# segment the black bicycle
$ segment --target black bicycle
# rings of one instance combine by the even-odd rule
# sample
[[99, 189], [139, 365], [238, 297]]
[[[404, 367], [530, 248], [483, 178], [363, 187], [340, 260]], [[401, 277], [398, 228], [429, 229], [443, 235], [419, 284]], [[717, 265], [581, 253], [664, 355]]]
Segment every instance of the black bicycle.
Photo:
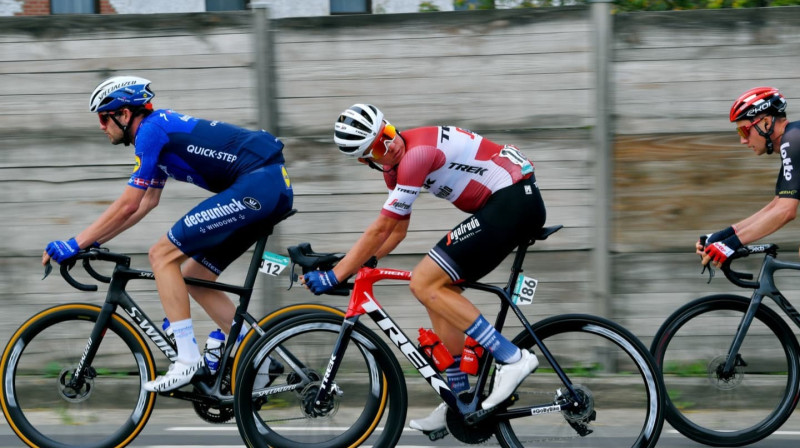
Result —
[[[534, 240], [518, 246], [508, 284], [504, 288], [480, 283], [467, 283], [462, 286], [498, 295], [501, 304], [495, 325], [501, 330], [510, 309], [525, 328], [513, 341], [519, 347], [536, 350], [541, 363], [537, 371], [522, 383], [510, 399], [490, 410], [481, 410], [480, 403], [488, 395], [493, 379], [493, 363], [488, 351], [482, 356], [474, 389], [455, 396], [444, 379], [374, 297], [373, 284], [386, 279], [409, 281], [410, 271], [362, 266], [353, 283], [337, 289], [334, 293], [351, 296], [346, 317], [314, 313], [278, 323], [257, 340], [240, 365], [235, 401], [238, 428], [249, 447], [333, 448], [358, 446], [368, 441], [374, 447], [395, 447], [405, 425], [408, 399], [405, 378], [394, 352], [402, 353], [447, 405], [447, 430], [429, 434], [431, 441], [450, 433], [460, 441], [471, 444], [482, 443], [494, 435], [503, 447], [594, 446], [655, 447], [663, 424], [662, 405], [665, 392], [656, 367], [645, 346], [634, 335], [612, 321], [587, 315], [561, 315], [530, 324], [516, 303], [531, 300], [534, 280], [520, 275], [525, 253]], [[269, 387], [254, 387], [262, 363], [277, 358], [286, 368]], [[323, 267], [314, 261], [317, 256], [307, 243], [288, 249], [292, 260], [307, 270]], [[392, 342], [393, 349], [358, 319], [366, 313]], [[562, 226], [546, 228], [536, 239], [543, 240]], [[258, 403], [257, 398], [269, 399], [266, 405]]]
[[[728, 294], [720, 294], [699, 298], [681, 307], [665, 320], [655, 336], [650, 350], [663, 374], [669, 395], [666, 402], [666, 418], [673, 427], [692, 440], [712, 446], [739, 446], [753, 443], [773, 433], [789, 418], [800, 398], [800, 347], [791, 329], [780, 315], [763, 302], [765, 297], [770, 297], [792, 322], [800, 327], [800, 314], [781, 293], [775, 283], [774, 274], [781, 269], [800, 270], [800, 264], [776, 260], [778, 246], [772, 244], [747, 246], [738, 250], [722, 264], [721, 269], [727, 279], [737, 286], [754, 290], [750, 298]], [[753, 281], [754, 275], [731, 270], [731, 263], [752, 254], [765, 254], [757, 280]]]
[[[104, 304], [70, 303], [43, 310], [26, 321], [15, 331], [3, 352], [0, 391], [3, 412], [12, 430], [23, 442], [32, 447], [122, 447], [130, 443], [143, 429], [154, 408], [157, 394], [145, 391], [141, 385], [156, 377], [156, 363], [146, 341], [148, 338], [170, 361], [178, 357], [175, 346], [129, 295], [125, 288], [130, 280], [154, 280], [153, 272], [130, 268], [130, 256], [96, 248], [80, 251], [72, 262], [61, 264], [60, 273], [71, 286], [83, 291], [97, 291], [97, 285], [81, 283], [72, 276], [70, 270], [78, 260], [92, 278], [109, 284]], [[186, 283], [224, 291], [239, 296], [235, 322], [225, 345], [218, 373], [212, 376], [207, 370], [195, 376], [189, 388], [159, 393], [158, 395], [189, 401], [202, 419], [212, 423], [222, 423], [234, 417], [233, 402], [237, 364], [259, 334], [273, 322], [312, 312], [342, 316], [342, 311], [322, 305], [306, 304], [281, 308], [259, 320], [248, 314], [247, 310], [268, 237], [277, 223], [293, 214], [294, 210], [266, 228], [256, 245], [243, 286], [185, 278]], [[102, 275], [92, 267], [91, 260], [110, 262], [115, 266], [110, 277]], [[261, 372], [273, 378], [282, 368], [279, 362]], [[238, 336], [244, 329], [249, 328], [237, 351], [232, 352]], [[127, 318], [118, 311], [123, 310]]]

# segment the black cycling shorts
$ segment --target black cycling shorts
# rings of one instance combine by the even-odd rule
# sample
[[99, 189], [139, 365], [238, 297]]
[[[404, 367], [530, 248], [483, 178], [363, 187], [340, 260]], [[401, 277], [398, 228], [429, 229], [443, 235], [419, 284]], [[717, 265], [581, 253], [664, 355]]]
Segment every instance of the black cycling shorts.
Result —
[[546, 212], [544, 203], [533, 175], [528, 179], [522, 180], [515, 184], [497, 191], [490, 197], [485, 206], [447, 233], [428, 254], [450, 277], [455, 283], [462, 280], [477, 281], [495, 268], [515, 249], [523, 242], [530, 240], [533, 236], [539, 233], [545, 222]]

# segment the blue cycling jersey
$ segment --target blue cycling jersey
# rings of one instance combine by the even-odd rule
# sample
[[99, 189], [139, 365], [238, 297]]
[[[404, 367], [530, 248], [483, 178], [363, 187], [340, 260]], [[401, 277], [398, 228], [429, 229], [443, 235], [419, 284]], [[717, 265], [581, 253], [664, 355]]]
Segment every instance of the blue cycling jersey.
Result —
[[135, 137], [135, 147], [136, 165], [128, 183], [134, 187], [142, 189], [163, 187], [168, 177], [181, 181], [192, 183], [213, 192], [220, 192], [231, 186], [238, 177], [263, 167], [284, 162], [282, 151], [284, 145], [279, 139], [265, 131], [253, 131], [217, 121], [204, 120], [170, 110], [162, 109], [154, 111], [142, 120]]

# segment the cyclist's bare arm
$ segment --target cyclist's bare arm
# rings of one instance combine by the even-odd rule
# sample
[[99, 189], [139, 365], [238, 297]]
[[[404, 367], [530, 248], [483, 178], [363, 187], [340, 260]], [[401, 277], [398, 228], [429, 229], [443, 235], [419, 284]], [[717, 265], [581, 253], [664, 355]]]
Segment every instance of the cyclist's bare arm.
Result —
[[800, 205], [800, 201], [793, 198], [784, 198], [776, 196], [772, 201], [763, 208], [751, 216], [740, 222], [734, 225], [737, 235], [743, 244], [749, 244], [773, 233], [778, 230], [791, 221], [796, 217], [798, 205]]
[[121, 226], [111, 233], [104, 235], [97, 239], [98, 242], [103, 243], [112, 239], [137, 223], [142, 219], [153, 209], [159, 204], [160, 199], [163, 189], [159, 188], [148, 188], [141, 200], [139, 207], [134, 214], [129, 217]]
[[409, 219], [398, 221], [398, 222], [388, 239], [383, 243], [375, 254], [376, 258], [380, 259], [392, 252], [406, 237], [410, 221]]
[[[77, 235], [75, 239], [80, 248], [86, 248], [104, 236], [114, 234], [114, 232], [127, 222], [130, 217], [136, 213], [145, 194], [145, 190], [129, 186], [126, 186], [121, 196], [117, 199], [88, 227]], [[49, 261], [51, 257], [45, 252], [42, 257], [42, 264], [46, 265]]]
[[381, 214], [370, 225], [364, 232], [347, 254], [333, 269], [337, 279], [343, 280], [357, 272], [359, 268], [381, 249], [382, 245], [389, 240], [397, 226], [401, 221]]

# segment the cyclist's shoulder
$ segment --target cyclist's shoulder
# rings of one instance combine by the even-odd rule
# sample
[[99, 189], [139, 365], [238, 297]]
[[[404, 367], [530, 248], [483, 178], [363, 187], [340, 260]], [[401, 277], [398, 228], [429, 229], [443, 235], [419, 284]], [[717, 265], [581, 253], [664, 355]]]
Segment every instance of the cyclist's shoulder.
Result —
[[796, 121], [792, 122], [789, 122], [784, 129], [784, 135], [783, 133], [782, 143], [790, 143], [796, 147], [800, 147], [800, 121]]

